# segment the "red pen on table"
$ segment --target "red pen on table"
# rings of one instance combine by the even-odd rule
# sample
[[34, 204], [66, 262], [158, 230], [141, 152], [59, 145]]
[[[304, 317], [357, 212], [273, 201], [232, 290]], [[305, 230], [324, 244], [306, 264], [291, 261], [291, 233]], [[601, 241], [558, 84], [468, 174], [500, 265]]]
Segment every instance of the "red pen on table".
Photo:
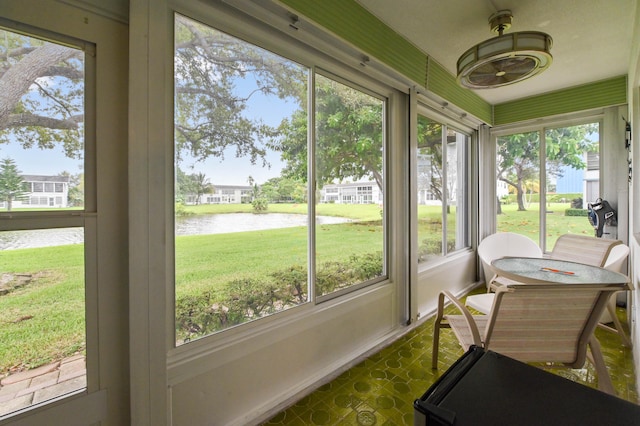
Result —
[[541, 270], [551, 272], [563, 274], [568, 275], [574, 275], [574, 272], [566, 271], [564, 271], [552, 268], [546, 267], [542, 267]]

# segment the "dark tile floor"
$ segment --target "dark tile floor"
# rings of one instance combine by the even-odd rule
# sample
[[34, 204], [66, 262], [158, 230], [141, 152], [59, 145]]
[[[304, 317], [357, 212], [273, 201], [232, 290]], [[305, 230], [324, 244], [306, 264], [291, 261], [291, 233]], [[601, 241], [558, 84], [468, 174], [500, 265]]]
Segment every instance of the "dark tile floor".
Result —
[[[413, 401], [421, 396], [427, 389], [463, 352], [451, 332], [445, 329], [441, 334], [441, 347], [438, 370], [431, 370], [431, 353], [433, 330], [433, 319], [428, 320], [389, 346], [376, 353], [302, 399], [264, 424], [273, 425], [413, 425]], [[631, 349], [623, 346], [619, 336], [598, 328], [596, 335], [601, 343], [604, 356], [618, 396], [639, 404]], [[579, 370], [551, 370], [567, 378], [591, 387], [596, 387], [595, 369], [588, 362], [584, 368]], [[618, 315], [626, 328], [626, 310], [618, 307]]]

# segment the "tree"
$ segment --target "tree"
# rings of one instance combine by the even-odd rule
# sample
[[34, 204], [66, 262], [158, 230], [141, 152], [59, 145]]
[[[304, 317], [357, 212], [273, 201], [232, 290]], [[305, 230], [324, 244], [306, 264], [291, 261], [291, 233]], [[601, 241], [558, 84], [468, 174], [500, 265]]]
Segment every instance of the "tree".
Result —
[[176, 167], [176, 177], [174, 193], [175, 193], [176, 202], [184, 203], [188, 195], [194, 193], [195, 189], [193, 186], [193, 182], [190, 178], [180, 167]]
[[255, 213], [260, 213], [265, 212], [268, 208], [268, 200], [264, 193], [262, 192], [260, 187], [251, 175], [247, 180], [250, 186], [252, 186], [251, 201], [252, 206]]
[[25, 196], [28, 194], [24, 189], [23, 183], [24, 181], [14, 161], [9, 158], [0, 159], [0, 199], [6, 203], [7, 211], [12, 211], [12, 202]]
[[[539, 184], [540, 144], [539, 131], [526, 133], [521, 133], [498, 138], [497, 149], [497, 178], [515, 189], [517, 197], [519, 211], [526, 211], [524, 200], [525, 185], [528, 181]], [[587, 124], [578, 126], [550, 129], [546, 130], [546, 154], [547, 176], [561, 177], [561, 165], [572, 167], [576, 169], [584, 169], [586, 165], [583, 158], [584, 153], [599, 149], [597, 143], [586, 137], [598, 131], [596, 124]]]
[[188, 196], [195, 195], [195, 203], [200, 204], [203, 195], [214, 191], [214, 188], [205, 174], [200, 172], [191, 174], [187, 174], [178, 167], [176, 169], [176, 179], [175, 196], [177, 202], [185, 202]]
[[302, 203], [306, 202], [306, 188], [305, 183], [297, 179], [292, 179], [284, 177], [276, 177], [270, 179], [261, 186], [261, 193], [272, 203], [282, 203], [291, 202]]
[[443, 132], [442, 124], [428, 119], [419, 115], [418, 122], [418, 146], [419, 150], [418, 179], [418, 190], [427, 189], [437, 200], [443, 201], [443, 184], [444, 180], [443, 171], [442, 132]]
[[[373, 179], [381, 190], [383, 189], [383, 176], [382, 172], [383, 158], [383, 102], [365, 93], [351, 88], [319, 75], [316, 79], [316, 147], [315, 151], [316, 163], [316, 179], [319, 186], [335, 181], [356, 180], [363, 178]], [[284, 176], [307, 182], [307, 112], [301, 109], [295, 112], [291, 118], [283, 121], [279, 129], [279, 138], [273, 141], [272, 146], [279, 151], [287, 164], [283, 172]]]
[[176, 156], [178, 164], [186, 152], [198, 162], [211, 157], [224, 158], [227, 148], [234, 148], [236, 157], [248, 156], [253, 165], [259, 160], [266, 166], [267, 140], [274, 136], [276, 130], [256, 119], [250, 119], [244, 113], [251, 98], [257, 93], [292, 99], [304, 104], [307, 76], [304, 68], [264, 50], [184, 17], [176, 16], [175, 69], [175, 134]]
[[[175, 69], [175, 97], [176, 101], [175, 120], [176, 155], [178, 165], [183, 154], [188, 151], [197, 161], [213, 157], [224, 158], [225, 149], [235, 148], [235, 156], [247, 156], [254, 162], [261, 161], [266, 164], [266, 140], [274, 135], [274, 129], [258, 120], [247, 118], [244, 112], [253, 95], [259, 93], [277, 96], [282, 99], [294, 99], [304, 106], [306, 95], [306, 68], [184, 17], [176, 16]], [[0, 29], [0, 144], [16, 141], [25, 149], [35, 147], [48, 150], [59, 144], [69, 158], [81, 158], [83, 153], [84, 91], [84, 63], [82, 50], [43, 41]]]
[[66, 155], [70, 158], [81, 158], [83, 141], [81, 124], [84, 120], [84, 71], [83, 54], [81, 50], [39, 40], [0, 29], [0, 143], [7, 143], [14, 139], [24, 148], [37, 147], [41, 149], [49, 149], [58, 144], [62, 146]]
[[189, 176], [193, 184], [192, 187], [194, 188], [196, 197], [196, 204], [200, 204], [202, 196], [207, 193], [211, 193], [213, 190], [213, 186], [208, 179], [204, 173], [199, 172]]
[[69, 179], [69, 186], [67, 200], [69, 206], [73, 206], [77, 207], [84, 206], [84, 177], [82, 173], [72, 174], [66, 170], [59, 174], [62, 176], [67, 176]]

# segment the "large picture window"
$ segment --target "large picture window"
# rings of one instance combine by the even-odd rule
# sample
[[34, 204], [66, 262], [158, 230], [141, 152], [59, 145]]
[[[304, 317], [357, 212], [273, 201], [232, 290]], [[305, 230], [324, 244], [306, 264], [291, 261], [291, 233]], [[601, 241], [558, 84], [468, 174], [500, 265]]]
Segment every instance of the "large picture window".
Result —
[[[384, 197], [385, 99], [318, 73], [311, 80], [311, 69], [262, 48], [181, 15], [175, 15], [175, 87], [174, 134], [175, 172], [175, 320], [177, 345], [310, 302], [317, 302], [321, 296], [336, 294], [382, 279], [385, 275]], [[315, 117], [308, 113], [309, 98], [314, 100]], [[311, 142], [308, 134], [315, 125], [315, 141]]]
[[0, 288], [0, 370], [1, 384], [0, 417], [84, 389], [87, 383], [85, 364], [86, 347], [85, 290], [85, 230], [84, 226], [85, 198], [85, 78], [85, 53], [81, 47], [72, 47], [67, 39], [64, 44], [44, 40], [32, 35], [0, 29], [0, 87], [11, 88], [0, 91]]
[[458, 250], [469, 246], [469, 191], [469, 150], [470, 140], [469, 136], [446, 125], [418, 114], [418, 148], [416, 153], [417, 175], [416, 195], [417, 203], [418, 237], [418, 262], [422, 263], [445, 256]]

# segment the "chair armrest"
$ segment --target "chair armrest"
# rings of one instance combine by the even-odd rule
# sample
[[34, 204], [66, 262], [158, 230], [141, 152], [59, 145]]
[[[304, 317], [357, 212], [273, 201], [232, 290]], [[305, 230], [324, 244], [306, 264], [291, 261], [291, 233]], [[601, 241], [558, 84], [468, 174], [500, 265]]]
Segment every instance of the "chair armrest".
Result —
[[454, 306], [456, 306], [464, 318], [468, 328], [472, 335], [474, 344], [480, 347], [482, 346], [482, 340], [476, 323], [471, 313], [464, 305], [461, 301], [448, 291], [442, 291], [439, 297], [438, 316], [441, 317], [444, 297], [448, 298]]

